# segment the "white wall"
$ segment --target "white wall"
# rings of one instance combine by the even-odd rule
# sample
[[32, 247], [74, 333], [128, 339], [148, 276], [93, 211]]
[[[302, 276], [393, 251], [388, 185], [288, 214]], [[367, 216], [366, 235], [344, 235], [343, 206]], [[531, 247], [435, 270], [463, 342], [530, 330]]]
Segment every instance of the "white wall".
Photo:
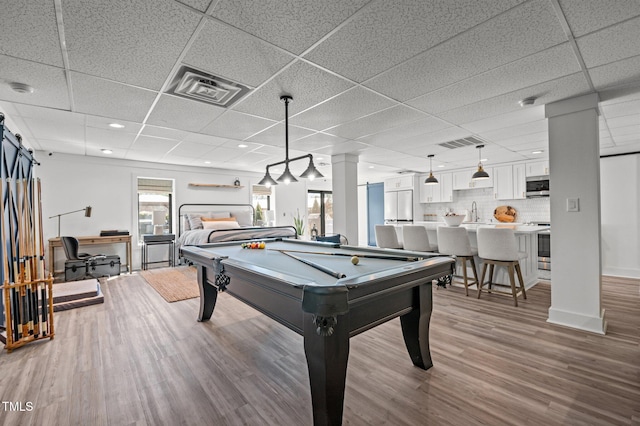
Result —
[[634, 154], [621, 156], [601, 158], [601, 221], [603, 274], [609, 275], [640, 278], [640, 195], [638, 189], [638, 183], [640, 179], [640, 154]]
[[[187, 203], [251, 203], [251, 186], [261, 179], [262, 175], [235, 171], [150, 163], [124, 160], [62, 154], [48, 155], [44, 152], [35, 152], [36, 158], [42, 165], [34, 167], [34, 174], [41, 179], [44, 240], [57, 236], [57, 220], [48, 217], [92, 205], [92, 217], [86, 218], [82, 212], [61, 216], [61, 234], [66, 235], [98, 235], [102, 229], [128, 229], [132, 235], [134, 270], [140, 268], [140, 249], [136, 235], [137, 217], [136, 177], [146, 177], [175, 179], [175, 218], [178, 206]], [[237, 176], [244, 188], [199, 188], [189, 187], [189, 183], [205, 183], [232, 184]], [[90, 251], [106, 254], [118, 254], [125, 263], [124, 247], [97, 246]], [[65, 254], [56, 252], [56, 269], [61, 269]], [[177, 220], [173, 231], [177, 234]]]

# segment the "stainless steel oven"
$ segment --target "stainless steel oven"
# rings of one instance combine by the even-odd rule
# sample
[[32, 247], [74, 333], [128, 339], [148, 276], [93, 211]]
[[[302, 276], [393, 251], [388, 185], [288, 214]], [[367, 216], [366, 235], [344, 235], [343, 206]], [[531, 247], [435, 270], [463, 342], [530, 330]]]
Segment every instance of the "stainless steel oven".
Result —
[[547, 271], [551, 270], [551, 261], [550, 230], [546, 230], [538, 233], [538, 269]]

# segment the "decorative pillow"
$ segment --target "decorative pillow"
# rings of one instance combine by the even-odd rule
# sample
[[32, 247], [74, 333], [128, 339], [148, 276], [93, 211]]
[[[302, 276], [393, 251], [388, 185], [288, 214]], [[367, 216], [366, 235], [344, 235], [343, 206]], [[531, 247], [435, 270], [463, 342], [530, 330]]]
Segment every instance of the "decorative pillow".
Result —
[[235, 218], [241, 227], [245, 227], [252, 226], [253, 224], [253, 219], [251, 211], [234, 211], [230, 213], [232, 217]]
[[217, 222], [230, 221], [237, 222], [235, 218], [229, 217], [214, 218], [210, 217], [201, 217], [201, 221], [204, 222]]
[[231, 216], [230, 212], [226, 211], [227, 212], [209, 212], [206, 216], [206, 217], [213, 218], [230, 218]]
[[191, 214], [187, 213], [186, 215], [188, 223], [189, 223], [189, 229], [203, 229], [203, 227], [200, 214]]
[[235, 229], [239, 229], [240, 225], [235, 221], [206, 221], [202, 224], [204, 229], [218, 230]]

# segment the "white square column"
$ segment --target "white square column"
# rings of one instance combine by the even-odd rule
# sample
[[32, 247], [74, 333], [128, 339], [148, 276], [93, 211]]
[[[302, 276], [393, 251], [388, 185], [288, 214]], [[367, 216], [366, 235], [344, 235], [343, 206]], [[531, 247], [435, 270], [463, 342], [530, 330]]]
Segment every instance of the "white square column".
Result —
[[348, 240], [350, 245], [358, 245], [358, 199], [357, 182], [358, 184], [357, 172], [358, 156], [351, 154], [338, 154], [331, 157], [332, 167], [332, 186], [333, 208], [333, 228], [335, 233], [339, 233], [345, 236]]
[[598, 94], [591, 94], [556, 102], [546, 105], [545, 114], [549, 121], [549, 166], [550, 170], [551, 246], [552, 259], [551, 278], [551, 305], [549, 312], [548, 322], [601, 334], [606, 333], [606, 323], [601, 303], [601, 241]]

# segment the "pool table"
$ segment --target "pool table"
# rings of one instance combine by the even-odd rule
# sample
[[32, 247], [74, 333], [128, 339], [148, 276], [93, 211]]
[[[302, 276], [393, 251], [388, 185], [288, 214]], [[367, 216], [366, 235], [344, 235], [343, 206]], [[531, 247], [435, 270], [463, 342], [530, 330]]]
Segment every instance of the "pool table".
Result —
[[[350, 337], [400, 316], [404, 341], [413, 365], [428, 370], [432, 365], [429, 347], [429, 324], [432, 307], [432, 280], [454, 273], [454, 259], [433, 254], [305, 241], [286, 239], [265, 239], [265, 249], [243, 249], [240, 242], [215, 243], [181, 247], [181, 256], [196, 266], [200, 293], [199, 321], [208, 321], [213, 314], [218, 292], [225, 291], [303, 336], [310, 381], [314, 425], [341, 425]], [[358, 255], [359, 263], [353, 264], [352, 255]], [[345, 277], [339, 279], [329, 272]]]

